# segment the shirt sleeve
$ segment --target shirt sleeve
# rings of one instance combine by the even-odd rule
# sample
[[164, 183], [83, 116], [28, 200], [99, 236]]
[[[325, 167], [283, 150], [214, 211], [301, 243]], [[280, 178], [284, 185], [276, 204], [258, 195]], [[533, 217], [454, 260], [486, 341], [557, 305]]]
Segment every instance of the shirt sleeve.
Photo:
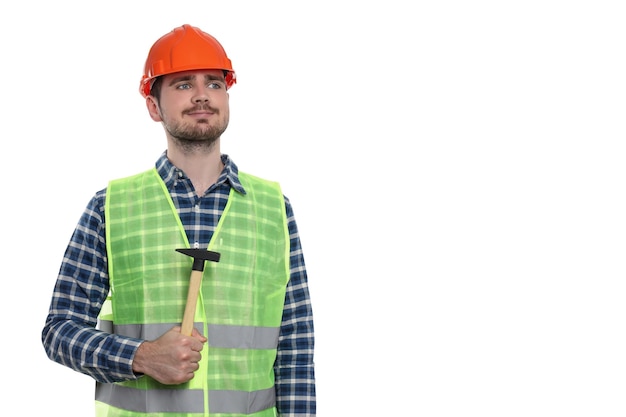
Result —
[[105, 238], [104, 205], [105, 190], [101, 190], [90, 200], [73, 233], [66, 249], [54, 288], [48, 314], [42, 332], [42, 342], [49, 359], [89, 376], [100, 382], [115, 382], [139, 378], [132, 372], [132, 360], [142, 340], [106, 333], [97, 329], [97, 319], [101, 308], [109, 292], [109, 285]]
[[275, 365], [275, 371], [277, 399], [277, 409], [280, 417], [293, 416], [305, 416], [312, 417], [316, 415], [316, 399], [314, 365], [314, 336], [313, 317], [309, 292], [307, 275], [301, 243], [293, 211], [289, 200], [285, 197], [287, 218], [290, 237], [290, 279], [287, 285], [283, 315], [279, 338], [278, 350]]

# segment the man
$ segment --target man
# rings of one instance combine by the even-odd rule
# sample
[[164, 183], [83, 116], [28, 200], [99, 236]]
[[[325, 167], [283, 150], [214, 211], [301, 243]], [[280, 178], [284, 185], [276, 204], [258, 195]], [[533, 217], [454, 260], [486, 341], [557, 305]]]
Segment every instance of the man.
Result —
[[[291, 204], [277, 184], [239, 171], [228, 155], [220, 153], [220, 137], [229, 124], [229, 89], [236, 81], [235, 72], [221, 44], [209, 34], [185, 24], [157, 40], [149, 52], [140, 86], [150, 117], [163, 125], [168, 146], [153, 168], [131, 177], [113, 180], [93, 197], [80, 219], [64, 256], [41, 337], [48, 358], [96, 379], [96, 415], [101, 416], [276, 416], [315, 416], [316, 408], [313, 354], [313, 323], [304, 258]], [[180, 331], [193, 269], [197, 269], [194, 260], [176, 249], [197, 248], [219, 253], [219, 261], [203, 261], [203, 275], [189, 334]]]

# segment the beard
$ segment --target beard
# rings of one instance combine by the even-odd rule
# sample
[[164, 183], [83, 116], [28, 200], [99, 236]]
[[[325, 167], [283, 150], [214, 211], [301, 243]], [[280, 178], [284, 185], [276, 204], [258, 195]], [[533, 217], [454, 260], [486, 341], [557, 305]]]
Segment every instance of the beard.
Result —
[[[215, 125], [210, 125], [208, 119], [200, 119], [192, 124], [168, 120], [163, 118], [163, 124], [164, 128], [175, 143], [184, 151], [189, 152], [199, 150], [210, 150], [221, 136], [228, 126], [228, 115], [224, 118], [220, 118]], [[215, 115], [219, 116], [219, 113], [215, 112]]]

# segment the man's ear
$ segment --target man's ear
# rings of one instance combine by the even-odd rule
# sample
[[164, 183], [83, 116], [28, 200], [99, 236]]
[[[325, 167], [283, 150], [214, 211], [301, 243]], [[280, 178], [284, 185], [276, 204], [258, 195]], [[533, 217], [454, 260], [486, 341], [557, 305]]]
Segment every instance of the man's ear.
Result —
[[162, 120], [160, 113], [158, 104], [156, 100], [153, 96], [150, 95], [146, 97], [146, 104], [149, 114], [153, 121], [157, 122], [161, 122]]

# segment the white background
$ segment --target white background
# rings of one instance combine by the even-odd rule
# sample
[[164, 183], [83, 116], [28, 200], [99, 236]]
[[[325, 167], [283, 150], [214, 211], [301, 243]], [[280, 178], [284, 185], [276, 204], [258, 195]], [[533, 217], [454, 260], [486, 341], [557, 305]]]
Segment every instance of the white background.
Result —
[[148, 50], [156, 39], [185, 22], [200, 27], [221, 40], [239, 76], [231, 92], [231, 123], [221, 146], [244, 171], [280, 181], [293, 203], [302, 238], [316, 320], [318, 411], [320, 416], [626, 416], [624, 265], [626, 242], [625, 156], [626, 76], [626, 17], [620, 1], [287, 1], [24, 1], [0, 5], [2, 126], [1, 290], [3, 408], [22, 416], [93, 416], [93, 381], [48, 360], [39, 339], [62, 255], [78, 218], [91, 196], [111, 179], [150, 167], [166, 147], [161, 127], [150, 119], [137, 89]]

